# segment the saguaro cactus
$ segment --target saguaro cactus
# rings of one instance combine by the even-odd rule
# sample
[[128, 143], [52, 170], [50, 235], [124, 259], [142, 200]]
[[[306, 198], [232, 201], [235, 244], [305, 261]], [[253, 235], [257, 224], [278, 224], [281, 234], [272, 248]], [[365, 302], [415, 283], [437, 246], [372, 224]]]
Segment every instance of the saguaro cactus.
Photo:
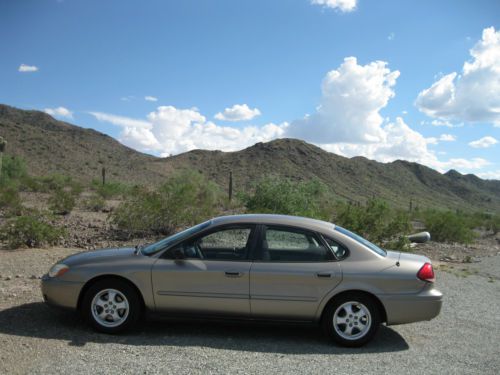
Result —
[[233, 188], [233, 184], [232, 171], [230, 171], [229, 174], [229, 188], [228, 192], [229, 196], [229, 201], [233, 200], [232, 199]]
[[102, 185], [106, 185], [105, 184], [106, 171], [105, 167], [102, 167], [102, 172], [101, 170], [102, 176]]
[[5, 139], [4, 138], [0, 136], [0, 178], [1, 176], [2, 170], [2, 166], [3, 156], [7, 143]]

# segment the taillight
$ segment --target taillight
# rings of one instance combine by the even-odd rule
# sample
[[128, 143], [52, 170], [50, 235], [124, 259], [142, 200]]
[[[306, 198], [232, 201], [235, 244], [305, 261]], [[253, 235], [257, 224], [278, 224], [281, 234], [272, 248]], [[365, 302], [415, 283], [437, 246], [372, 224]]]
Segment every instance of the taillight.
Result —
[[435, 276], [432, 265], [431, 263], [425, 263], [418, 272], [417, 275], [418, 278], [424, 281], [430, 282], [434, 282], [435, 280]]

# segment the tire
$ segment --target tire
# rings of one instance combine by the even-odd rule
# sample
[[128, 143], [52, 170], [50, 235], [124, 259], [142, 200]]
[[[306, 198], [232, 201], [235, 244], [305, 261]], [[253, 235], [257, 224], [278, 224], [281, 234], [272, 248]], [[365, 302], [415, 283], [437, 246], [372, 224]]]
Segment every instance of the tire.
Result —
[[82, 303], [82, 313], [85, 320], [96, 330], [100, 332], [111, 334], [122, 332], [136, 324], [140, 317], [142, 308], [140, 297], [136, 291], [130, 284], [125, 281], [116, 279], [104, 279], [96, 282], [85, 293]]
[[349, 347], [359, 347], [364, 345], [370, 341], [376, 333], [381, 323], [380, 312], [378, 306], [371, 296], [361, 293], [349, 293], [340, 296], [331, 301], [326, 307], [323, 315], [322, 324], [324, 332], [339, 345]]

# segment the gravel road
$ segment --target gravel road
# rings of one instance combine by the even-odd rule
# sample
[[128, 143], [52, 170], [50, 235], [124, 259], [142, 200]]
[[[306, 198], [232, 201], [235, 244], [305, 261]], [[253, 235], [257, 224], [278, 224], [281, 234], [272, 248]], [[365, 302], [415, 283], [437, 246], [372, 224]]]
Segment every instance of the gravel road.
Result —
[[500, 370], [500, 255], [491, 255], [472, 265], [457, 265], [453, 270], [437, 271], [437, 286], [445, 295], [442, 313], [433, 321], [393, 327], [382, 327], [374, 341], [361, 349], [346, 349], [331, 344], [323, 337], [319, 328], [309, 326], [154, 320], [143, 323], [134, 331], [125, 335], [111, 336], [95, 333], [88, 328], [73, 313], [63, 313], [51, 310], [42, 303], [37, 277], [44, 273], [56, 260], [75, 251], [70, 249], [34, 249], [0, 252], [0, 374], [32, 373], [37, 374], [67, 373], [90, 374], [119, 374], [123, 373], [162, 374], [230, 373], [234, 374], [273, 373], [313, 373], [352, 374], [361, 372], [391, 374], [413, 373], [424, 374], [465, 373], [498, 374]]

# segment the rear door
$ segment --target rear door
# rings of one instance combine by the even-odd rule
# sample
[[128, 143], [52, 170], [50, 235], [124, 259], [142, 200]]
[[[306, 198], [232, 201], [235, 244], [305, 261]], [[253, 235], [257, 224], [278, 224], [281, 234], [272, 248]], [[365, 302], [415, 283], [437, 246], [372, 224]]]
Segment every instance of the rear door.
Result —
[[[249, 274], [251, 263], [248, 256], [253, 245], [255, 225], [237, 225], [220, 227], [185, 242], [168, 251], [154, 264], [152, 272], [152, 281], [157, 309], [163, 311], [223, 315], [242, 315], [246, 316], [250, 315], [249, 296]], [[184, 259], [175, 259], [174, 252], [183, 254]]]
[[272, 225], [260, 227], [260, 235], [257, 244], [256, 258], [252, 266], [250, 276], [250, 301], [252, 317], [258, 317], [312, 320], [323, 297], [340, 283], [342, 275], [340, 267], [329, 247], [318, 234], [312, 231], [289, 227]]

